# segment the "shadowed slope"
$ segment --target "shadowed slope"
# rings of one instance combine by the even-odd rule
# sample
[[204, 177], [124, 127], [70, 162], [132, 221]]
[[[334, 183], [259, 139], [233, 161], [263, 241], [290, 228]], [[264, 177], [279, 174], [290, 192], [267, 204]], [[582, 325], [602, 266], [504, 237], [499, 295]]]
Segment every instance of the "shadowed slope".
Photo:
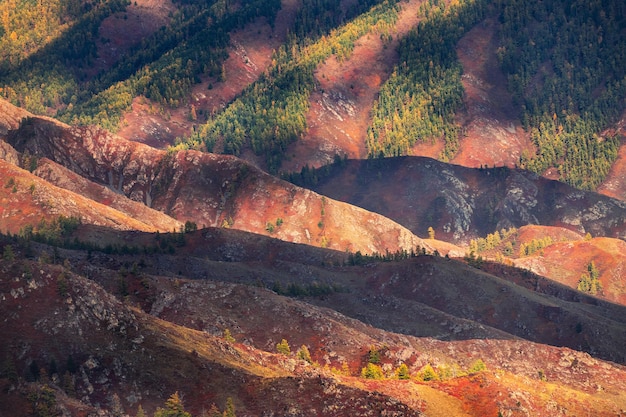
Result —
[[626, 203], [599, 194], [577, 190], [563, 183], [542, 178], [528, 172], [506, 168], [474, 169], [445, 164], [431, 159], [415, 157], [401, 157], [362, 161], [349, 160], [345, 163], [334, 164], [317, 172], [295, 176], [296, 182], [303, 181], [315, 191], [336, 199], [356, 205], [391, 218], [419, 235], [426, 235], [428, 227], [433, 227], [438, 238], [458, 242], [467, 242], [470, 238], [487, 235], [499, 229], [534, 224], [561, 226], [582, 233], [590, 232], [594, 236], [622, 237], [626, 230]]

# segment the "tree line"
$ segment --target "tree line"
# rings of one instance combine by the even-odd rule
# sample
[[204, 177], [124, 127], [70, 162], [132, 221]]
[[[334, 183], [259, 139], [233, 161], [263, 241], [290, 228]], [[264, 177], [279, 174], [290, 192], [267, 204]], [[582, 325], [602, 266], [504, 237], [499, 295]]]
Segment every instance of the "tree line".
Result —
[[[273, 54], [271, 67], [223, 111], [213, 117], [180, 145], [176, 149], [192, 148], [237, 155], [246, 147], [250, 147], [256, 155], [264, 156], [269, 172], [277, 172], [289, 144], [299, 139], [306, 130], [306, 115], [309, 109], [309, 96], [316, 86], [314, 71], [317, 65], [332, 55], [345, 60], [353, 50], [355, 41], [366, 33], [387, 31], [397, 18], [397, 3], [392, 0], [386, 0], [338, 28], [332, 28], [332, 18], [321, 26], [323, 35], [316, 39], [301, 29], [296, 33], [292, 33], [287, 42]], [[311, 6], [325, 11], [320, 16], [328, 15], [335, 7], [334, 1], [314, 1], [304, 3], [297, 22], [309, 22], [308, 11]], [[360, 0], [357, 5], [364, 7], [371, 4], [372, 0]]]
[[476, 23], [484, 18], [487, 10], [488, 0], [476, 0], [463, 5], [447, 6], [443, 1], [432, 1], [421, 6], [420, 11], [421, 22], [398, 44], [399, 61], [390, 77], [381, 88], [378, 99], [374, 105], [372, 112], [372, 122], [367, 133], [367, 150], [370, 158], [406, 155], [410, 153], [411, 147], [419, 142], [431, 142], [443, 138], [445, 145], [439, 159], [449, 161], [458, 150], [460, 130], [454, 121], [455, 112], [461, 107], [464, 91], [461, 81], [462, 68], [456, 56], [455, 47], [459, 39]]

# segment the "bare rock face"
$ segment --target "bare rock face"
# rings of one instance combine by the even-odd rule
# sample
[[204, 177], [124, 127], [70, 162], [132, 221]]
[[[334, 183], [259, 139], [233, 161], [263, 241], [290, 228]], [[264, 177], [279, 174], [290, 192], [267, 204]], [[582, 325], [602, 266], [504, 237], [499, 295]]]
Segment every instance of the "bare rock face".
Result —
[[30, 225], [37, 225], [43, 218], [49, 221], [62, 216], [80, 218], [83, 224], [88, 224], [110, 228], [116, 230], [133, 230], [149, 232], [156, 232], [159, 228], [130, 216], [114, 208], [87, 198], [80, 194], [55, 186], [31, 173], [5, 161], [0, 159], [0, 178], [12, 179], [14, 187], [0, 187], [0, 197], [2, 201], [0, 208], [0, 230], [7, 230], [13, 233], [18, 233], [23, 226]]
[[16, 165], [19, 165], [19, 155], [17, 151], [10, 145], [6, 142], [0, 140], [0, 159], [3, 159], [9, 163]]
[[139, 219], [143, 222], [150, 225], [163, 232], [169, 232], [173, 230], [179, 230], [183, 224], [169, 216], [159, 211], [150, 208], [146, 205], [128, 198], [123, 195], [112, 190], [108, 187], [91, 181], [60, 165], [46, 158], [43, 158], [38, 161], [38, 167], [32, 172], [36, 175], [50, 183], [100, 203], [104, 204], [125, 214], [132, 218]]

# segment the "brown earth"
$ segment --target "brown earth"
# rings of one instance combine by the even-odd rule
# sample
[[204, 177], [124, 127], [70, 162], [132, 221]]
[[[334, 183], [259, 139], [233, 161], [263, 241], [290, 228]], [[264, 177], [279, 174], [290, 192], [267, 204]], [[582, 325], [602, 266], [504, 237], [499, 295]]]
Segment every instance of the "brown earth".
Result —
[[[600, 416], [620, 415], [626, 406], [626, 367], [574, 350], [530, 342], [492, 327], [482, 321], [496, 322], [528, 337], [551, 337], [556, 344], [585, 341], [596, 354], [621, 353], [623, 330], [605, 333], [612, 326], [624, 326], [622, 308], [583, 298], [578, 302], [564, 301], [568, 295], [546, 296], [443, 258], [423, 256], [411, 260], [354, 267], [321, 267], [316, 254], [294, 257], [289, 249], [308, 250], [284, 243], [273, 261], [265, 257], [269, 242], [256, 235], [250, 241], [234, 230], [216, 229], [187, 234], [187, 243], [170, 256], [145, 255], [133, 268], [125, 267], [134, 257], [59, 250], [65, 266], [36, 263], [22, 258], [20, 245], [14, 246], [16, 261], [0, 260], [0, 313], [6, 318], [0, 329], [0, 353], [20, 373], [17, 379], [1, 378], [0, 410], [10, 406], [14, 416], [29, 416], [28, 394], [46, 382], [55, 390], [56, 402], [77, 415], [87, 415], [98, 407], [110, 411], [112, 394], [118, 394], [122, 408], [132, 415], [140, 403], [149, 415], [176, 390], [183, 396], [187, 409], [195, 415], [215, 404], [222, 410], [228, 397], [233, 399], [238, 415], [297, 415], [350, 416], [389, 415], [467, 416], [504, 415], [579, 415], [587, 411]], [[319, 297], [285, 298], [258, 286], [275, 280], [307, 284], [321, 271], [349, 289]], [[378, 351], [385, 379], [368, 381], [359, 376], [373, 348]], [[204, 262], [209, 278], [188, 280], [176, 270], [188, 263]], [[58, 375], [49, 374], [46, 381], [30, 382], [32, 360], [46, 368], [55, 357]], [[60, 380], [70, 354], [77, 367], [69, 376], [74, 394], [67, 396]], [[425, 382], [416, 376], [429, 364], [442, 375], [441, 380]], [[247, 260], [224, 262], [222, 249], [231, 234], [230, 255], [243, 255]], [[406, 363], [412, 378], [401, 382], [393, 377], [396, 367]], [[276, 353], [276, 342], [287, 338], [293, 352], [287, 356]], [[303, 344], [309, 348], [313, 364], [298, 359], [295, 353]], [[478, 358], [486, 363], [486, 371], [467, 373]], [[190, 252], [210, 254], [202, 259], [189, 257]], [[220, 245], [212, 239], [216, 231], [224, 239]], [[257, 286], [235, 284], [231, 281], [257, 282]], [[34, 245], [35, 255], [50, 248]], [[388, 331], [392, 327], [406, 328], [401, 334]], [[223, 338], [227, 328], [236, 341]], [[577, 320], [583, 320], [580, 334], [575, 329]], [[431, 335], [413, 336], [410, 331], [421, 331]], [[463, 285], [472, 287], [469, 291], [457, 291]], [[550, 330], [558, 324], [560, 332]]]
[[514, 105], [510, 94], [507, 89], [507, 81], [499, 66], [496, 55], [498, 45], [496, 36], [497, 24], [493, 19], [487, 19], [473, 28], [459, 41], [456, 51], [463, 68], [462, 82], [465, 90], [464, 103], [464, 110], [457, 115], [458, 122], [462, 127], [464, 133], [458, 154], [450, 162], [469, 167], [505, 166], [516, 167], [523, 150], [532, 155], [535, 151], [527, 133], [523, 130], [519, 118], [521, 110]]
[[[256, 233], [266, 234], [288, 241], [364, 253], [409, 251], [419, 245], [433, 251], [436, 247], [442, 254], [450, 252], [460, 254], [460, 250], [452, 245], [435, 241], [426, 243], [405, 228], [388, 219], [360, 208], [328, 198], [273, 177], [235, 157], [190, 151], [171, 154], [136, 142], [128, 141], [93, 127], [72, 128], [54, 121], [34, 117], [10, 134], [8, 141], [20, 152], [49, 159], [81, 176], [83, 180], [73, 178], [72, 174], [51, 165], [35, 172], [73, 190], [89, 188], [89, 181], [100, 185], [86, 193], [98, 200], [131, 212], [141, 220], [151, 207], [181, 222], [191, 221], [201, 227], [214, 226], [231, 227]], [[113, 191], [132, 201], [145, 204], [137, 206], [111, 197], [109, 191]]]

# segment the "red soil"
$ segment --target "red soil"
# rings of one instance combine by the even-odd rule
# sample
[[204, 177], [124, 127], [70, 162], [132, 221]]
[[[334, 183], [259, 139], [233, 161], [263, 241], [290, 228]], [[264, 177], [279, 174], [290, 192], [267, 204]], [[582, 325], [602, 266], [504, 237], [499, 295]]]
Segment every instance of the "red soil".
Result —
[[507, 80], [500, 70], [495, 52], [497, 48], [497, 39], [495, 35], [497, 23], [489, 19], [474, 27], [457, 44], [457, 55], [463, 67], [462, 81], [465, 91], [465, 111], [458, 115], [458, 122], [464, 127], [465, 135], [461, 142], [460, 151], [451, 162], [470, 167], [491, 166], [515, 166], [524, 150], [531, 154], [535, 153], [533, 146], [520, 124], [518, 116], [519, 110], [513, 103], [510, 95], [507, 90]]

